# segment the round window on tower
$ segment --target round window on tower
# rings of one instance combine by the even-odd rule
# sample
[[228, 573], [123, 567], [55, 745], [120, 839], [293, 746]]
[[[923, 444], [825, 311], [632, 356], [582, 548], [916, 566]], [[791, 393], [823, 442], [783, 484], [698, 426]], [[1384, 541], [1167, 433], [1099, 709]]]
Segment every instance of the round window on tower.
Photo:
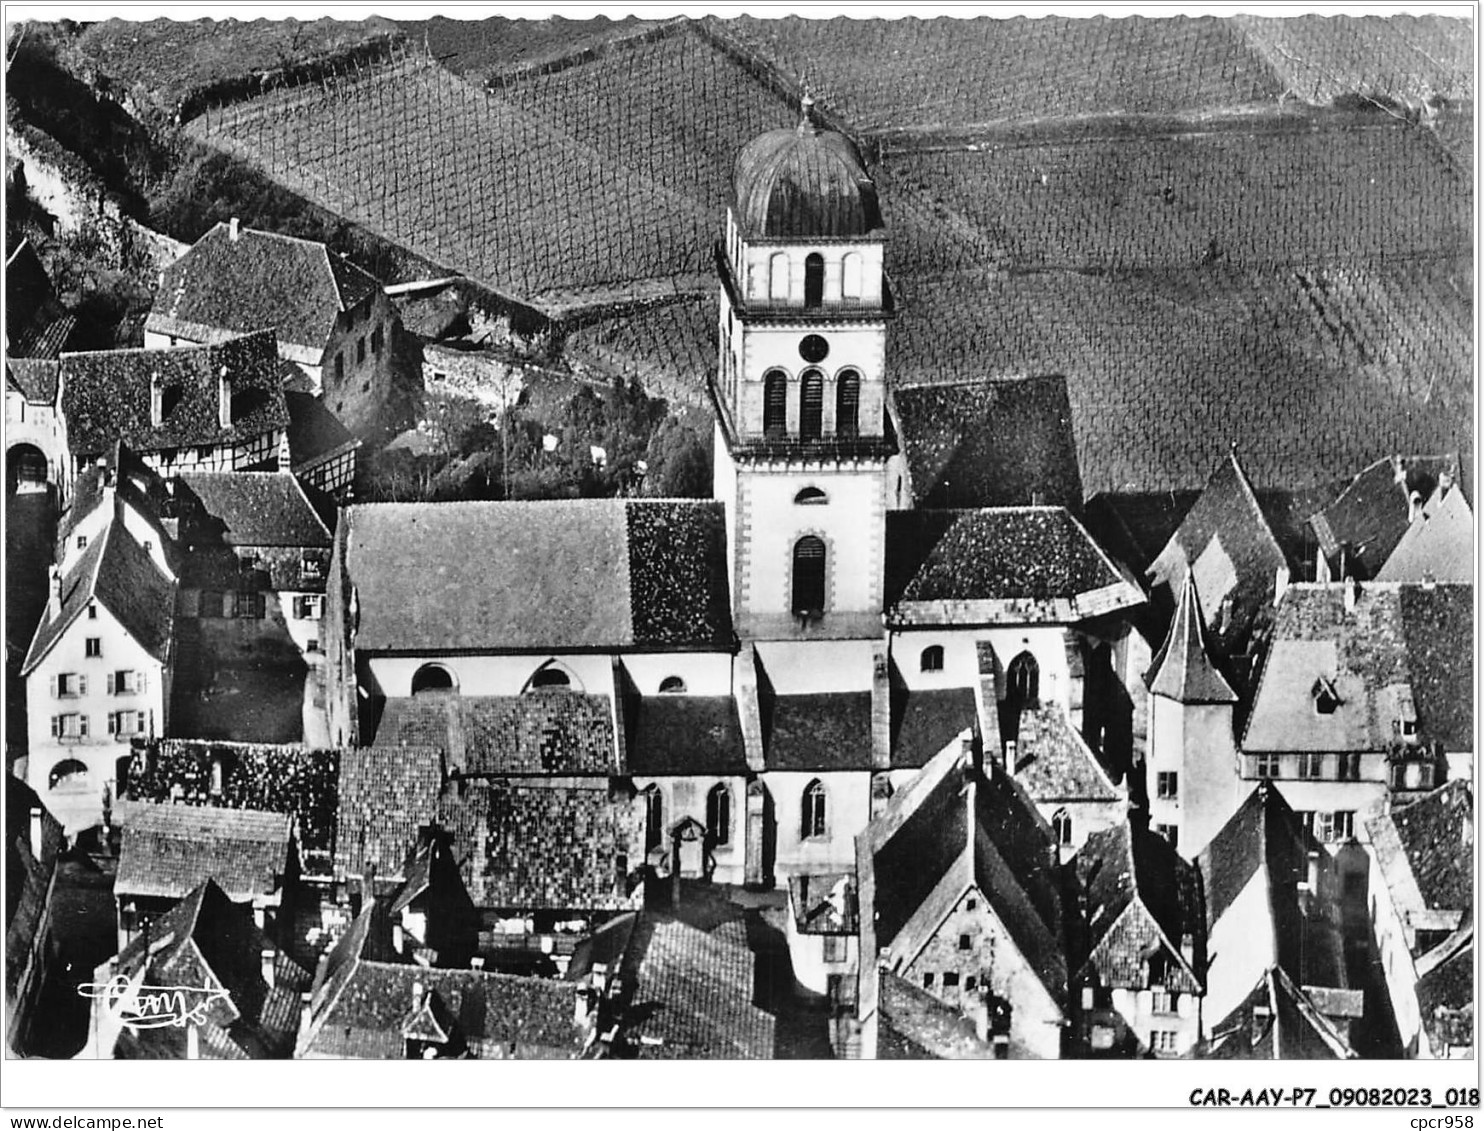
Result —
[[804, 337], [800, 342], [799, 349], [800, 356], [807, 362], [814, 364], [821, 362], [829, 355], [829, 345], [825, 338], [817, 334], [811, 334]]

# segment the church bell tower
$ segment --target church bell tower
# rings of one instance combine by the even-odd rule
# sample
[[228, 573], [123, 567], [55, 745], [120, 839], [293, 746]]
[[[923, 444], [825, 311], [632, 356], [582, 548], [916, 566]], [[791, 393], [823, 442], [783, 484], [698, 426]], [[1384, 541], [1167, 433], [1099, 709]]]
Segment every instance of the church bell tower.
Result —
[[711, 387], [717, 415], [715, 496], [726, 503], [734, 622], [742, 639], [879, 639], [882, 625], [887, 459], [896, 451], [885, 408], [885, 336], [894, 307], [883, 267], [886, 234], [874, 188], [855, 145], [841, 134], [817, 127], [807, 95], [798, 127], [768, 132], [749, 143], [738, 156], [725, 240], [716, 250], [721, 285], [719, 366]]

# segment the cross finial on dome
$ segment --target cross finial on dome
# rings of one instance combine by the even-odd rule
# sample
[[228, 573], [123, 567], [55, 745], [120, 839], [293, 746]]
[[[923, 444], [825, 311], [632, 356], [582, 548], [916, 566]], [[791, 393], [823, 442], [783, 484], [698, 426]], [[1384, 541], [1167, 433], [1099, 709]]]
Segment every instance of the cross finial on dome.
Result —
[[815, 102], [805, 85], [802, 91], [800, 100], [801, 118], [798, 130], [800, 134], [807, 134], [817, 132], [812, 115]]

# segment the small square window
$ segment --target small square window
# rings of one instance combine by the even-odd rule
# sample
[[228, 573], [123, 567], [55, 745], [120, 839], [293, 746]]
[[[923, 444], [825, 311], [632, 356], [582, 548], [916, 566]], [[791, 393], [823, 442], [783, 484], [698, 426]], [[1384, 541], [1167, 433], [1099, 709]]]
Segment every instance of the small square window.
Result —
[[972, 937], [968, 934], [959, 934], [958, 947], [960, 951], [966, 951], [972, 949]]
[[964, 979], [964, 989], [967, 991], [971, 991], [975, 990], [977, 984], [977, 980], [976, 976], [970, 975]]
[[90, 658], [96, 658], [101, 656], [101, 638], [94, 637], [90, 637], [85, 639], [85, 655]]
[[82, 550], [86, 548], [88, 544], [88, 538], [84, 535], [78, 535], [76, 538], [76, 547], [78, 550]]
[[923, 984], [924, 988], [933, 988], [935, 981], [935, 975], [931, 972], [927, 972], [923, 974]]
[[91, 602], [87, 607], [87, 611], [88, 619], [97, 619], [97, 605]]
[[1176, 800], [1178, 796], [1178, 772], [1158, 772], [1157, 777], [1157, 795], [1160, 800]]
[[959, 974], [954, 971], [949, 971], [943, 973], [942, 982], [944, 988], [957, 988], [959, 984]]
[[977, 908], [977, 898], [971, 897], [966, 900], [966, 910], [971, 911], [975, 911]]

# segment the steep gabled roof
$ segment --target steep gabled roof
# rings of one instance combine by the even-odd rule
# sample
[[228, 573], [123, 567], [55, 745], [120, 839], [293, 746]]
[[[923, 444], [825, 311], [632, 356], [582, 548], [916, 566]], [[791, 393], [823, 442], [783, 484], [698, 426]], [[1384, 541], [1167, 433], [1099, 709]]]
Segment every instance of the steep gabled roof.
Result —
[[164, 663], [172, 636], [175, 586], [115, 517], [97, 540], [91, 543], [64, 578], [60, 613], [45, 617], [38, 626], [22, 669], [22, 676], [30, 673], [95, 597], [116, 619], [133, 640], [154, 658]]
[[878, 1058], [883, 1059], [938, 1059], [955, 1060], [992, 1059], [993, 1048], [978, 1036], [974, 1023], [930, 993], [896, 974], [883, 972], [880, 976], [880, 1030]]
[[107, 489], [111, 488], [120, 503], [126, 503], [158, 533], [163, 546], [170, 547], [173, 542], [161, 521], [161, 514], [169, 499], [164, 479], [122, 442], [118, 441], [100, 454], [97, 460], [79, 473], [73, 485], [71, 502], [58, 524], [57, 541], [59, 548], [66, 542], [75, 528], [107, 499]]
[[59, 386], [61, 366], [57, 360], [17, 357], [8, 355], [6, 359], [7, 378], [23, 394], [27, 401], [33, 404], [55, 405]]
[[1437, 949], [1419, 971], [1416, 989], [1419, 1012], [1434, 1057], [1438, 1057], [1448, 1048], [1471, 1048], [1475, 1046], [1474, 1029], [1475, 996], [1474, 977], [1474, 925], [1470, 916], [1458, 931]]
[[178, 479], [200, 502], [209, 516], [223, 524], [222, 539], [230, 546], [265, 546], [328, 549], [333, 541], [331, 533], [309, 502], [297, 479], [287, 471], [265, 472], [184, 472]]
[[1344, 547], [1348, 571], [1363, 580], [1375, 578], [1408, 529], [1414, 493], [1428, 499], [1444, 474], [1457, 481], [1459, 460], [1457, 452], [1442, 455], [1390, 456], [1376, 461], [1358, 473], [1330, 504], [1313, 516], [1310, 521], [1325, 557], [1334, 559]]
[[1014, 763], [1007, 769], [1033, 800], [1040, 804], [1062, 801], [1118, 801], [1126, 796], [1113, 783], [1082, 736], [1073, 727], [1065, 712], [1059, 705], [1045, 703], [1023, 709], [1020, 713]]
[[1288, 562], [1234, 449], [1217, 464], [1201, 494], [1148, 571], [1155, 584], [1167, 584], [1177, 594], [1187, 575], [1194, 574], [1206, 606], [1204, 610], [1208, 628], [1216, 623], [1223, 599], [1233, 598], [1223, 637], [1240, 636], [1275, 588], [1277, 571], [1287, 569]]
[[1418, 515], [1409, 525], [1376, 575], [1376, 581], [1389, 582], [1472, 584], [1474, 576], [1474, 526], [1472, 513], [1461, 489], [1439, 486], [1422, 506]]
[[204, 329], [219, 337], [265, 329], [274, 329], [282, 342], [322, 352], [339, 316], [362, 303], [381, 288], [377, 279], [332, 253], [321, 243], [250, 229], [239, 229], [235, 240], [228, 224], [218, 223], [164, 271], [148, 324], [151, 331], [181, 336], [191, 340], [217, 340], [201, 334]]
[[1083, 500], [1065, 378], [1060, 375], [898, 386], [889, 395], [915, 503], [920, 508], [1012, 506], [1035, 503], [1079, 507]]
[[241, 900], [278, 893], [292, 858], [292, 816], [255, 810], [192, 806], [140, 804], [129, 806], [128, 823], [124, 825], [115, 891], [121, 895], [153, 897], [182, 895], [208, 879], [214, 880], [231, 898]]
[[360, 446], [360, 442], [325, 405], [322, 399], [309, 393], [285, 388], [284, 397], [288, 421], [287, 434], [292, 469], [297, 471], [306, 465], [348, 449]]
[[[67, 354], [62, 357], [62, 409], [66, 418], [70, 444], [75, 454], [89, 455], [101, 452], [120, 439], [139, 452], [241, 442], [284, 427], [289, 420], [282, 393], [283, 366], [272, 329], [208, 345], [161, 349], [133, 349]], [[158, 426], [152, 422], [153, 390], [157, 381], [169, 396], [180, 396]], [[230, 423], [223, 426], [221, 377], [228, 381]]]
[[1194, 572], [1187, 574], [1181, 588], [1175, 617], [1161, 650], [1156, 656], [1146, 680], [1152, 693], [1186, 704], [1211, 703], [1235, 703], [1238, 697], [1211, 659], [1206, 646], [1204, 622]]
[[1357, 1054], [1319, 1011], [1307, 993], [1292, 981], [1280, 966], [1266, 971], [1251, 993], [1229, 1016], [1212, 1026], [1212, 1034], [1206, 1056], [1212, 1059], [1356, 1059]]
[[1119, 571], [1082, 525], [1064, 506], [987, 508], [979, 510], [890, 512], [887, 517], [887, 616], [893, 624], [960, 623], [1056, 620], [1071, 621], [1142, 603], [1144, 594]]
[[[346, 509], [347, 542], [345, 560], [361, 611], [356, 646], [364, 650], [553, 650], [599, 648], [726, 648], [732, 644], [722, 506], [714, 502], [612, 500], [361, 505]], [[498, 586], [487, 583], [492, 575], [504, 579]]]
[[[1165, 838], [1140, 825], [1125, 823], [1091, 833], [1076, 854], [1075, 869], [1084, 891], [1087, 918], [1080, 978], [1094, 977], [1101, 986], [1144, 987], [1140, 963], [1151, 945], [1158, 945], [1186, 973], [1188, 990], [1203, 988], [1206, 923], [1198, 871], [1176, 853]], [[1191, 941], [1189, 958], [1184, 954], [1183, 940]]]
[[1429, 911], [1461, 912], [1465, 921], [1473, 918], [1473, 847], [1474, 812], [1472, 791], [1467, 781], [1457, 779], [1408, 804], [1369, 821], [1373, 850], [1398, 912], [1404, 915]]

